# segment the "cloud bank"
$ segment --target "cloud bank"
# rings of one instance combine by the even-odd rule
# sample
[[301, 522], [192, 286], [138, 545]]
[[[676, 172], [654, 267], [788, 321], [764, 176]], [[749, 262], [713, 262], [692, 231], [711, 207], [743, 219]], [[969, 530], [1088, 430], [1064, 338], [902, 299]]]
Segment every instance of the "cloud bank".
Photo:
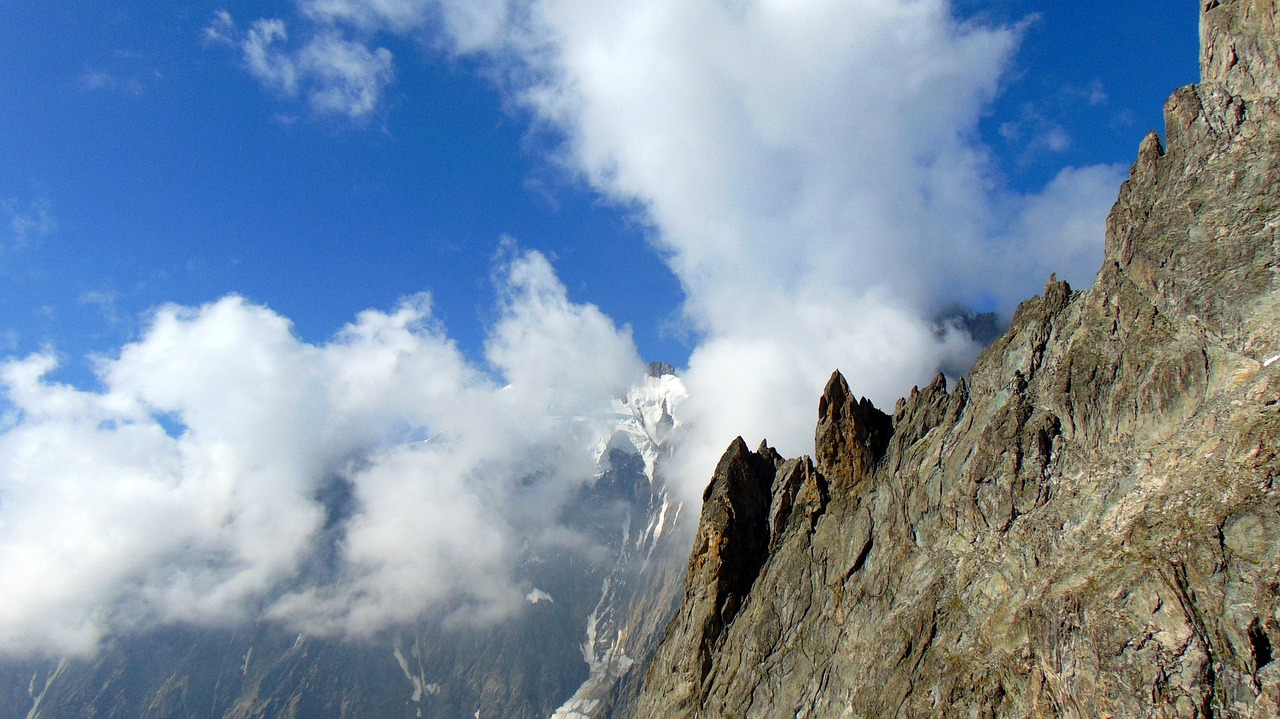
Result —
[[[856, 391], [885, 406], [943, 366], [965, 365], [979, 349], [964, 333], [938, 327], [936, 312], [955, 299], [1008, 311], [1053, 273], [1087, 285], [1101, 256], [1105, 214], [1121, 178], [1120, 167], [1067, 168], [1037, 194], [1007, 190], [977, 129], [1017, 49], [1019, 29], [962, 22], [944, 0], [633, 0], [604, 4], [587, 0], [301, 0], [292, 19], [255, 19], [244, 30], [224, 11], [205, 29], [208, 43], [235, 49], [248, 72], [270, 91], [307, 103], [314, 112], [360, 120], [377, 112], [394, 77], [393, 57], [375, 39], [392, 33], [478, 61], [533, 127], [561, 138], [552, 161], [640, 217], [687, 295], [681, 320], [697, 343], [682, 373], [691, 396], [680, 406], [686, 427], [669, 473], [695, 501], [719, 453], [735, 435], [768, 439], [787, 455], [811, 450], [815, 399], [831, 370], [841, 368]], [[265, 616], [315, 631], [360, 634], [405, 622], [446, 603], [472, 618], [495, 617], [524, 600], [511, 569], [519, 544], [551, 531], [545, 517], [592, 474], [590, 422], [643, 371], [628, 333], [593, 307], [571, 303], [544, 257], [528, 252], [504, 260], [500, 312], [479, 367], [465, 361], [420, 296], [389, 312], [366, 311], [325, 345], [301, 343], [281, 316], [234, 296], [197, 308], [161, 307], [139, 340], [99, 363], [100, 388], [88, 391], [51, 382], [52, 355], [11, 360], [1, 370], [8, 406], [0, 447], [0, 577], [0, 651], [88, 651], [104, 635], [167, 621], [232, 622]], [[350, 512], [335, 516], [334, 486], [350, 492]]]
[[[522, 543], [540, 543], [565, 495], [594, 476], [594, 457], [574, 418], [603, 416], [611, 401], [644, 374], [628, 334], [592, 307], [571, 304], [543, 256], [527, 252], [504, 264], [501, 311], [486, 348], [489, 372], [470, 366], [431, 318], [427, 296], [412, 297], [391, 312], [366, 311], [323, 346], [301, 342], [284, 317], [234, 296], [198, 308], [161, 307], [139, 340], [99, 363], [100, 390], [82, 390], [47, 380], [56, 360], [45, 354], [8, 361], [0, 371], [8, 404], [0, 446], [0, 643], [6, 652], [73, 652], [91, 650], [104, 635], [167, 622], [228, 623], [268, 616], [315, 632], [366, 634], [416, 617], [429, 607], [450, 603], [464, 621], [501, 615], [524, 600], [512, 570]], [[336, 482], [350, 495], [350, 512], [338, 518], [325, 498]], [[337, 556], [319, 560], [332, 545]]]
[[[979, 121], [994, 97], [1020, 39], [1020, 28], [983, 26], [958, 20], [946, 0], [832, 0], [728, 2], [721, 0], [649, 0], [602, 5], [588, 0], [547, 0], [510, 4], [490, 15], [506, 23], [478, 33], [460, 9], [467, 3], [441, 0], [435, 19], [455, 39], [454, 52], [487, 60], [508, 94], [540, 124], [563, 137], [558, 161], [605, 196], [638, 210], [654, 227], [653, 241], [685, 289], [684, 321], [698, 341], [687, 367], [689, 433], [678, 461], [693, 498], [729, 437], [767, 438], [788, 455], [811, 451], [814, 399], [833, 368], [844, 371], [855, 390], [884, 406], [944, 366], [967, 366], [979, 348], [958, 333], [940, 332], [934, 320], [941, 307], [955, 301], [1009, 310], [1039, 289], [1051, 272], [1085, 286], [1098, 268], [1105, 216], [1123, 174], [1121, 167], [1066, 168], [1038, 194], [1020, 195], [1006, 189], [979, 134]], [[376, 3], [389, 18], [402, 3]]]

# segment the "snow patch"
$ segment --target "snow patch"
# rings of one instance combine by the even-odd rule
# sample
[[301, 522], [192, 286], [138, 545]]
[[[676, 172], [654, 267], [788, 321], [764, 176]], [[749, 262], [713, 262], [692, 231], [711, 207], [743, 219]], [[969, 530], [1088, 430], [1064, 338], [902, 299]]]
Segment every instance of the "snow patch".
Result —
[[611, 449], [618, 449], [630, 454], [637, 454], [644, 460], [646, 477], [652, 485], [655, 481], [655, 471], [657, 460], [671, 435], [682, 425], [676, 414], [678, 406], [689, 394], [680, 379], [673, 374], [660, 377], [646, 377], [643, 383], [632, 388], [625, 398], [616, 399], [610, 428], [597, 440], [594, 452], [597, 464], [608, 469], [608, 454]]
[[411, 701], [416, 704], [420, 703], [426, 694], [438, 694], [440, 690], [439, 684], [427, 684], [420, 664], [418, 673], [413, 672], [406, 657], [397, 645], [393, 643], [393, 654], [402, 671], [413, 687]]
[[557, 709], [550, 719], [590, 719], [593, 711], [602, 701], [591, 697], [604, 695], [606, 691], [634, 665], [634, 660], [612, 647], [610, 651], [605, 657], [603, 662], [593, 666], [589, 677], [573, 696]]
[[586, 636], [581, 648], [584, 660], [594, 672], [598, 665], [595, 649], [600, 626], [601, 614], [602, 609], [606, 608], [610, 596], [611, 580], [607, 576], [603, 581], [600, 598], [587, 619]]
[[620, 638], [611, 631], [607, 636], [602, 630], [602, 624], [613, 611], [611, 604], [612, 586], [610, 579], [605, 577], [601, 591], [601, 598], [589, 616], [586, 631], [586, 639], [581, 646], [584, 658], [589, 666], [589, 677], [568, 700], [559, 707], [550, 719], [590, 719], [591, 714], [601, 701], [595, 697], [603, 696], [611, 686], [634, 665], [634, 660], [620, 650]]
[[61, 658], [53, 672], [47, 677], [38, 693], [36, 689], [38, 672], [34, 673], [28, 687], [28, 693], [32, 700], [32, 706], [25, 719], [38, 719], [40, 715], [40, 706], [53, 682], [62, 674], [68, 663], [67, 658]]
[[525, 599], [531, 604], [537, 604], [543, 601], [550, 603], [554, 603], [554, 598], [548, 593], [536, 587], [526, 595]]

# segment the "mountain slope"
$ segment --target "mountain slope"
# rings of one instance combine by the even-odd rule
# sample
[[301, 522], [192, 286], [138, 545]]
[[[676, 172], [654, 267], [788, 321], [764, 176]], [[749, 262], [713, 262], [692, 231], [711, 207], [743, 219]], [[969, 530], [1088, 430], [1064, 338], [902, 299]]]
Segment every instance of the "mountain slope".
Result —
[[815, 457], [784, 461], [765, 445], [753, 453], [740, 439], [731, 444], [709, 485], [680, 608], [649, 668], [634, 717], [1268, 717], [1280, 714], [1280, 671], [1273, 655], [1280, 633], [1280, 353], [1280, 44], [1274, 0], [1202, 1], [1202, 83], [1177, 91], [1166, 105], [1167, 149], [1154, 133], [1147, 137], [1108, 221], [1105, 260], [1093, 287], [1080, 293], [1051, 278], [1043, 294], [1022, 304], [1007, 333], [984, 352], [968, 377], [949, 390], [943, 377], [899, 402], [891, 417], [856, 397], [837, 372], [820, 398]]
[[671, 412], [686, 392], [668, 366], [652, 366], [649, 375], [616, 405], [597, 442], [599, 475], [563, 508], [558, 526], [579, 539], [578, 544], [527, 550], [518, 576], [529, 588], [526, 603], [510, 617], [488, 626], [451, 626], [437, 615], [363, 641], [303, 634], [276, 623], [226, 627], [164, 626], [140, 636], [111, 637], [93, 657], [0, 662], [0, 719], [91, 717], [107, 718], [336, 719], [341, 717], [545, 719], [552, 715], [572, 719], [596, 707], [618, 684], [637, 681], [628, 673], [634, 658], [649, 655], [677, 601], [689, 523], [666, 488], [658, 465], [670, 451], [667, 441], [678, 425]]

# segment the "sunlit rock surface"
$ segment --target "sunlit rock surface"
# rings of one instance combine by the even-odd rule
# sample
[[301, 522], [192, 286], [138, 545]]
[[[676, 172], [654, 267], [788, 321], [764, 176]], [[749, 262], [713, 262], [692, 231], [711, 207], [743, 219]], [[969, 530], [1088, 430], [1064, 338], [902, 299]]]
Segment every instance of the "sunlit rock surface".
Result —
[[1280, 715], [1280, 667], [1273, 652], [1280, 633], [1280, 288], [1280, 84], [1276, 6], [1271, 0], [1203, 1], [1203, 83], [1177, 91], [1166, 105], [1166, 143], [1149, 135], [1109, 218], [1105, 261], [1092, 288], [1080, 293], [1051, 278], [1043, 295], [1022, 303], [1007, 333], [982, 354], [967, 380], [950, 387], [942, 377], [899, 402], [890, 419], [856, 396], [837, 374], [819, 402], [816, 459], [782, 460], [766, 447], [751, 453], [739, 439], [730, 446], [710, 486], [688, 572], [684, 602], [649, 668], [633, 717], [1272, 717]]

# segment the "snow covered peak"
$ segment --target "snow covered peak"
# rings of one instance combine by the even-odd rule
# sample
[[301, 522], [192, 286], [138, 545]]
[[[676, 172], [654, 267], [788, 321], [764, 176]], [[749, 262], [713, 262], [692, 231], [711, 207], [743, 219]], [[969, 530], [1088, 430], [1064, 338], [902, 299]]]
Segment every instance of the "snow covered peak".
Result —
[[615, 400], [609, 428], [599, 440], [596, 447], [597, 462], [604, 469], [608, 468], [610, 450], [618, 449], [630, 454], [639, 454], [645, 462], [645, 473], [651, 484], [655, 481], [655, 468], [657, 459], [673, 434], [682, 424], [679, 418], [678, 405], [689, 395], [684, 385], [676, 375], [668, 373], [657, 376], [647, 376], [639, 383], [631, 388], [625, 397]]
[[629, 410], [632, 417], [638, 422], [638, 426], [655, 445], [663, 446], [670, 435], [681, 424], [676, 417], [677, 406], [689, 395], [683, 383], [675, 374], [668, 374], [657, 377], [647, 376], [641, 384], [632, 388], [623, 404]]

